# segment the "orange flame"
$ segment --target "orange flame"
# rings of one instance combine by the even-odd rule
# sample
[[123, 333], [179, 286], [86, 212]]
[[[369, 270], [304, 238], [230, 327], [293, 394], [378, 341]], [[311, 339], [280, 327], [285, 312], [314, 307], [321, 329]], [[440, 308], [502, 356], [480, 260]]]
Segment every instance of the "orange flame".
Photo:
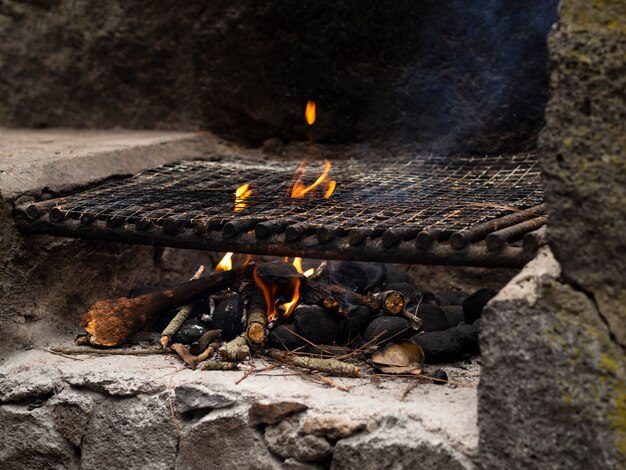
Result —
[[215, 269], [215, 271], [227, 271], [232, 270], [232, 259], [233, 253], [231, 252], [227, 252], [218, 264]]
[[308, 124], [308, 125], [312, 125], [315, 123], [316, 117], [316, 105], [315, 101], [309, 100], [307, 103], [305, 111], [305, 119]]
[[296, 171], [297, 178], [290, 192], [290, 198], [303, 198], [311, 191], [323, 183], [326, 189], [324, 198], [328, 199], [335, 189], [336, 184], [336, 180], [328, 180], [328, 175], [331, 168], [331, 164], [328, 160], [324, 160], [324, 168], [322, 173], [313, 184], [306, 186], [303, 184], [302, 180], [306, 173], [306, 163], [302, 162]]
[[243, 210], [246, 206], [245, 199], [251, 195], [252, 191], [249, 184], [247, 183], [238, 187], [235, 193], [235, 203], [234, 210], [237, 211]]
[[301, 265], [302, 260], [300, 257], [296, 257], [294, 260], [293, 264], [296, 268], [298, 272], [303, 274], [305, 277], [309, 277], [314, 273], [315, 269], [313, 268], [308, 269], [308, 270], [303, 272], [302, 267], [302, 263]]
[[259, 276], [256, 267], [253, 272], [253, 277], [255, 284], [259, 287], [263, 294], [266, 306], [266, 310], [268, 321], [274, 321], [277, 315], [276, 300], [277, 293], [290, 293], [291, 297], [291, 301], [281, 304], [284, 312], [283, 314], [286, 318], [291, 314], [297, 305], [300, 297], [300, 279], [296, 278], [285, 288], [279, 289], [279, 286], [275, 284], [267, 285]]
[[293, 283], [293, 291], [292, 300], [283, 304], [284, 316], [287, 317], [291, 315], [297, 304], [299, 300], [300, 296], [300, 279], [295, 279]]

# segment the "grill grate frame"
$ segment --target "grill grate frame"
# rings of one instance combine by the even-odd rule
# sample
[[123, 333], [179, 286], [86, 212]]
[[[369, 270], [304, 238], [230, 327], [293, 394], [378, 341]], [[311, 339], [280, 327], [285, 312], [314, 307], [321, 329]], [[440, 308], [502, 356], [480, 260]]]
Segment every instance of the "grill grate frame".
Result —
[[[532, 258], [533, 251], [521, 243], [522, 237], [543, 224], [528, 224], [533, 219], [545, 221], [542, 197], [539, 163], [535, 154], [509, 156], [424, 156], [407, 159], [377, 161], [367, 160], [334, 160], [328, 177], [338, 182], [331, 199], [322, 199], [323, 189], [309, 198], [292, 200], [288, 195], [299, 163], [293, 162], [248, 160], [230, 161], [185, 161], [146, 170], [131, 178], [112, 182], [72, 195], [19, 208], [18, 224], [23, 231], [85, 237], [94, 237], [142, 243], [255, 253], [350, 259], [376, 259], [387, 261], [479, 265], [520, 265]], [[490, 252], [482, 240], [507, 225], [528, 225], [528, 230], [508, 230], [514, 237]], [[236, 188], [245, 183], [250, 183], [254, 191], [243, 210], [234, 211]], [[315, 160], [306, 166], [305, 184], [310, 184], [321, 174], [323, 162]], [[472, 229], [493, 221], [493, 230], [472, 236]], [[513, 224], [505, 221], [515, 215]]]

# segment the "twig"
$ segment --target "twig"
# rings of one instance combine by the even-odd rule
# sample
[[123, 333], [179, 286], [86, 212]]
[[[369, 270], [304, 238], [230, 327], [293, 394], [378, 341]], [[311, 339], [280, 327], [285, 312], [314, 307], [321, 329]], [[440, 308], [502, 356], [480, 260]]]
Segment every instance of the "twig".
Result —
[[291, 364], [296, 366], [336, 375], [352, 377], [357, 377], [361, 370], [355, 365], [343, 362], [336, 359], [324, 359], [309, 357], [296, 356], [287, 352], [273, 349], [263, 351], [266, 356], [284, 363]]
[[231, 370], [238, 370], [238, 362], [209, 361], [204, 361], [200, 366], [200, 370], [204, 371]]
[[171, 339], [176, 333], [187, 319], [191, 313], [193, 309], [193, 305], [186, 305], [181, 308], [170, 322], [163, 331], [161, 335], [160, 342], [163, 348], [165, 348], [169, 346]]
[[57, 353], [69, 355], [149, 355], [166, 354], [168, 351], [161, 348], [131, 349], [98, 349], [76, 348], [59, 347], [47, 350], [52, 353]]
[[418, 381], [414, 381], [410, 383], [409, 384], [403, 393], [400, 399], [401, 401], [405, 401], [406, 398], [410, 392], [416, 388], [419, 384], [419, 382]]
[[218, 351], [220, 355], [224, 360], [229, 361], [240, 361], [246, 358], [250, 353], [250, 349], [247, 343], [247, 336], [244, 332], [231, 341], [223, 344]]
[[324, 382], [333, 387], [345, 392], [350, 392], [351, 388], [352, 387], [345, 387], [338, 384], [331, 379], [322, 375], [322, 374], [317, 373], [313, 373], [314, 375]]

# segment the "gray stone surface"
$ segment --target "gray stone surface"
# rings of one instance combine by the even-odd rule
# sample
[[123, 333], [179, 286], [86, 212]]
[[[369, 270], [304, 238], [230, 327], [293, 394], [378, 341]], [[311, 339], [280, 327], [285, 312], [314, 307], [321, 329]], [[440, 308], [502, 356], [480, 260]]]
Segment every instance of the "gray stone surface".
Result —
[[265, 432], [265, 442], [270, 450], [275, 454], [285, 459], [292, 458], [304, 462], [321, 462], [329, 459], [332, 454], [333, 447], [329, 441], [322, 437], [310, 434], [298, 433], [298, 423], [292, 419], [287, 419], [277, 424], [267, 426]]
[[436, 151], [517, 149], [531, 141], [540, 127], [547, 89], [545, 37], [555, 17], [556, 0], [497, 1], [484, 5], [458, 0], [443, 2], [437, 0], [353, 3], [332, 1], [259, 3], [242, 0], [166, 2], [108, 0], [97, 4], [84, 0], [5, 0], [0, 7], [0, 125], [35, 126], [157, 128], [196, 129], [203, 126], [227, 136], [259, 143], [270, 137], [305, 140], [304, 105], [308, 99], [316, 99], [320, 110], [315, 136], [321, 141], [369, 141], [376, 138], [411, 141]]
[[171, 420], [165, 399], [166, 391], [162, 395], [143, 396], [120, 399], [107, 399], [94, 409], [81, 445], [81, 469], [124, 468], [130, 469], [135, 468], [152, 469], [157, 470], [174, 468], [178, 440], [176, 430]]
[[481, 352], [482, 372], [479, 390], [480, 463], [487, 469], [519, 469], [624, 468], [626, 463], [626, 363], [623, 350], [611, 338], [608, 328], [594, 304], [586, 295], [560, 280], [561, 268], [547, 248], [488, 304], [481, 321]]
[[[381, 381], [376, 385], [368, 379], [332, 378], [339, 386], [351, 388], [346, 392], [314, 383], [280, 369], [250, 376], [238, 383], [244, 372], [204, 372], [181, 369], [179, 360], [170, 356], [58, 356], [39, 349], [16, 351], [0, 366], [0, 439], [0, 468], [41, 468], [48, 460], [52, 468], [153, 468], [201, 469], [208, 468], [282, 468], [283, 460], [293, 459], [301, 463], [311, 459], [324, 459], [321, 463], [327, 467], [336, 455], [340, 466], [353, 452], [364, 453], [375, 463], [391, 461], [408, 464], [418, 457], [426, 463], [460, 462], [466, 467], [474, 465], [477, 459], [476, 392], [478, 369], [445, 368], [451, 380], [467, 383], [471, 387], [455, 387], [421, 383], [402, 399], [409, 382], [402, 380]], [[296, 401], [307, 405], [309, 409], [284, 421], [276, 426], [252, 426], [247, 417], [250, 404], [273, 399]], [[365, 428], [345, 439], [346, 432], [326, 438], [311, 433], [328, 433], [332, 427], [308, 427], [305, 423], [334, 416], [364, 424]], [[180, 413], [180, 399], [193, 390], [201, 391], [203, 403], [218, 404]], [[113, 395], [106, 390], [123, 390], [129, 374], [134, 377], [133, 394]], [[29, 413], [26, 405], [43, 396], [43, 406]], [[42, 376], [54, 384], [54, 389], [41, 388]], [[366, 453], [369, 447], [381, 450], [381, 457]], [[262, 369], [267, 364], [257, 358], [255, 366]], [[94, 374], [97, 379], [86, 381], [82, 377]], [[223, 397], [235, 397], [230, 407]], [[363, 437], [371, 433], [373, 437], [370, 443]], [[328, 452], [341, 446], [342, 451]]]
[[218, 393], [208, 388], [198, 384], [184, 384], [176, 388], [174, 400], [174, 410], [179, 414], [201, 410], [207, 413], [214, 409], [226, 408], [231, 406], [236, 402], [236, 397], [232, 395], [222, 393]]
[[550, 246], [562, 266], [564, 278], [577, 289], [587, 292], [608, 324], [611, 333], [622, 346], [626, 347], [626, 216], [626, 123], [625, 108], [626, 71], [623, 52], [626, 48], [626, 32], [624, 25], [626, 14], [626, 1], [590, 2], [582, 0], [563, 0], [560, 7], [560, 22], [550, 38], [551, 97], [546, 112], [546, 125], [542, 132], [540, 148], [545, 178], [545, 197], [550, 213], [548, 232]]
[[394, 470], [407, 469], [426, 470], [443, 468], [453, 470], [475, 468], [474, 464], [465, 456], [454, 451], [444, 440], [426, 431], [407, 424], [404, 420], [396, 418], [385, 422], [378, 428], [372, 432], [341, 440], [336, 445], [331, 466], [332, 470], [349, 470], [390, 469]]
[[20, 196], [27, 195], [38, 198], [44, 195], [49, 196], [70, 190], [82, 185], [91, 184], [111, 177], [132, 175], [144, 169], [184, 159], [209, 158], [217, 153], [226, 154], [231, 152], [228, 145], [220, 143], [211, 133], [152, 131], [55, 129], [37, 130], [0, 128], [0, 190], [5, 199], [13, 200]]

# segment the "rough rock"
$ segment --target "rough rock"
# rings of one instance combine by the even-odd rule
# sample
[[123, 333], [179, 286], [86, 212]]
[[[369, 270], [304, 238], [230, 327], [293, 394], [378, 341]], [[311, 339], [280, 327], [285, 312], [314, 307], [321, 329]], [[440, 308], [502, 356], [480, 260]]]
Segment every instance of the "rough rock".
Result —
[[51, 398], [48, 403], [52, 409], [52, 415], [55, 427], [63, 437], [69, 441], [74, 446], [78, 448], [82, 443], [82, 438], [85, 434], [95, 405], [95, 401], [101, 398], [85, 392], [80, 393], [70, 389], [66, 389]]
[[21, 470], [25, 468], [43, 468], [56, 470], [73, 469], [79, 469], [79, 461], [70, 442], [55, 428], [54, 423], [50, 415], [51, 409], [47, 406], [28, 412], [25, 405], [2, 405], [0, 409], [0, 459], [0, 468], [8, 470]]
[[174, 408], [177, 413], [181, 414], [199, 410], [208, 410], [225, 408], [233, 405], [237, 398], [227, 393], [217, 392], [199, 384], [182, 384], [174, 388]]
[[248, 411], [248, 421], [251, 426], [256, 426], [260, 424], [275, 424], [292, 415], [305, 411], [309, 407], [303, 403], [283, 401], [282, 402], [268, 403], [262, 403], [258, 402], [251, 405]]
[[436, 468], [455, 469], [453, 470], [474, 468], [474, 464], [464, 456], [454, 450], [437, 436], [424, 430], [418, 433], [408, 431], [404, 423], [394, 422], [385, 424], [371, 433], [363, 433], [337, 442], [333, 455], [331, 470], [344, 470], [380, 469], [384, 468], [395, 469], [406, 469], [428, 470]]
[[363, 6], [331, 1], [258, 4], [243, 0], [207, 4], [199, 0], [173, 4], [142, 1], [130, 3], [117, 0], [95, 5], [87, 0], [41, 2], [5, 1], [0, 12], [0, 120], [6, 125], [36, 127], [210, 128], [227, 137], [261, 143], [267, 138], [304, 139], [306, 128], [302, 115], [307, 99], [317, 99], [320, 117], [315, 129], [317, 141], [388, 139], [416, 142], [432, 150], [495, 151], [527, 145], [538, 131], [547, 91], [545, 38], [554, 19], [556, 1], [533, 0], [501, 7], [499, 3], [478, 6], [464, 1], [400, 1], [387, 4], [373, 2]]
[[95, 409], [82, 443], [81, 469], [124, 468], [170, 469], [175, 465], [177, 438], [175, 426], [170, 415], [165, 397], [153, 396], [120, 399], [108, 399]]
[[292, 458], [288, 458], [283, 463], [283, 470], [323, 470], [325, 467], [321, 465], [300, 462]]
[[587, 2], [583, 0], [563, 0], [560, 5], [560, 22], [549, 38], [551, 81], [551, 97], [546, 110], [546, 125], [542, 131], [539, 148], [544, 175], [545, 197], [549, 212], [548, 241], [555, 256], [561, 265], [564, 279], [577, 289], [588, 293], [609, 325], [610, 330], [622, 347], [626, 347], [626, 256], [626, 203], [626, 120], [624, 115], [626, 79], [623, 52], [626, 48], [626, 32], [624, 28], [625, 5], [623, 1], [605, 2]]
[[309, 434], [302, 434], [298, 433], [298, 424], [292, 420], [284, 420], [277, 424], [267, 427], [265, 431], [265, 441], [270, 450], [275, 454], [285, 459], [292, 458], [302, 462], [321, 462], [327, 459], [331, 456], [333, 447], [325, 438]]
[[560, 281], [560, 267], [549, 250], [545, 250], [494, 298], [485, 310], [481, 322], [482, 373], [479, 389], [479, 418], [481, 461], [485, 468], [537, 468], [554, 469], [577, 468], [623, 468], [626, 464], [626, 421], [623, 416], [626, 405], [626, 362], [623, 349], [614, 341], [595, 304], [583, 293]]
[[264, 444], [261, 434], [247, 423], [246, 414], [242, 408], [241, 409], [223, 410], [209, 414], [193, 425], [185, 428], [181, 438], [176, 468], [186, 469], [205, 468], [216, 470], [226, 468], [253, 468], [257, 470], [277, 470], [281, 468], [279, 461], [271, 455]]
[[327, 437], [331, 439], [337, 439], [349, 437], [365, 428], [365, 423], [353, 420], [348, 417], [332, 414], [334, 415], [318, 415], [308, 416], [304, 418], [300, 425], [299, 432], [305, 434], [312, 434]]

